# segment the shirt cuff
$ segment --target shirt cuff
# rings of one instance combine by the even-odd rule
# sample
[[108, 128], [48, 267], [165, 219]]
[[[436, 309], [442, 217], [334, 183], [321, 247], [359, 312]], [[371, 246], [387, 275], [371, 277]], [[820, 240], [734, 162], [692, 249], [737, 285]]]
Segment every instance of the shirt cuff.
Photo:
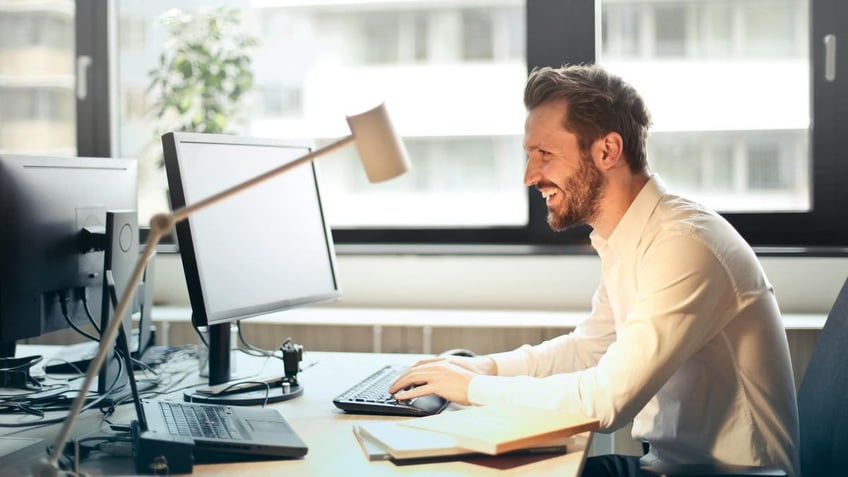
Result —
[[530, 349], [530, 345], [524, 345], [517, 349], [512, 351], [493, 354], [489, 355], [496, 363], [498, 376], [511, 376], [528, 375], [529, 371], [527, 367], [528, 358], [527, 353]]

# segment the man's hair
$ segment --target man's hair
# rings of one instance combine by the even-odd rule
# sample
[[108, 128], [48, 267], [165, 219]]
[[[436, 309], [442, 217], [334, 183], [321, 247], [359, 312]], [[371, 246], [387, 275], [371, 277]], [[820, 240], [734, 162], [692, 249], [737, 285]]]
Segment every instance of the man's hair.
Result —
[[609, 73], [598, 65], [567, 65], [560, 68], [543, 67], [535, 69], [529, 74], [524, 93], [524, 104], [528, 111], [543, 104], [565, 100], [568, 110], [563, 120], [563, 128], [577, 135], [581, 151], [588, 151], [592, 143], [610, 132], [617, 132], [623, 138], [623, 153], [632, 172], [646, 171], [647, 165], [646, 143], [651, 120], [650, 114], [641, 97], [635, 89], [619, 77]]

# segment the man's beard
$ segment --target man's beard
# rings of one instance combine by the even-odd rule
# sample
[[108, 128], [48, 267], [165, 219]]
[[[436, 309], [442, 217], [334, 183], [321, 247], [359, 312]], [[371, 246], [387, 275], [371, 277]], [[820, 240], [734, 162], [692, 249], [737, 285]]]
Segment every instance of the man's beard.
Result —
[[550, 227], [556, 231], [562, 231], [572, 226], [589, 223], [598, 216], [600, 201], [605, 193], [606, 184], [605, 177], [594, 165], [589, 155], [583, 155], [580, 167], [576, 173], [568, 179], [558, 193], [562, 195], [559, 206], [554, 209], [549, 207], [547, 219]]

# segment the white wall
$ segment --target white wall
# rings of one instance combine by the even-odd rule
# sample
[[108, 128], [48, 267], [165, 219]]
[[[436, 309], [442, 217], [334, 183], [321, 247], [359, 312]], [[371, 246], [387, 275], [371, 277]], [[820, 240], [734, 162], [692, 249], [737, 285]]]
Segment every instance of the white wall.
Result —
[[[590, 299], [599, 278], [599, 266], [597, 256], [385, 256], [341, 255], [338, 259], [338, 269], [344, 297], [339, 306], [372, 307], [543, 310], [588, 310]], [[848, 274], [848, 258], [834, 258], [762, 257], [762, 263], [776, 291], [783, 313], [827, 313]], [[188, 301], [180, 259], [178, 255], [162, 255], [157, 260], [155, 287], [157, 304], [187, 305]]]

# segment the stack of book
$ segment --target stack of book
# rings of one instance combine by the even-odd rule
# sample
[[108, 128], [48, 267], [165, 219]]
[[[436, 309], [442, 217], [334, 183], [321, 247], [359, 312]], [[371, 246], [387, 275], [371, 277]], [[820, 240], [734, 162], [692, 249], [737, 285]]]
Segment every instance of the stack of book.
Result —
[[398, 462], [445, 460], [478, 455], [500, 455], [509, 453], [532, 454], [561, 454], [567, 452], [568, 441], [576, 434], [597, 429], [599, 424], [598, 420], [558, 411], [511, 406], [480, 406], [453, 411], [449, 410], [437, 415], [403, 420], [362, 422], [354, 425], [353, 430], [368, 460], [390, 460]]

